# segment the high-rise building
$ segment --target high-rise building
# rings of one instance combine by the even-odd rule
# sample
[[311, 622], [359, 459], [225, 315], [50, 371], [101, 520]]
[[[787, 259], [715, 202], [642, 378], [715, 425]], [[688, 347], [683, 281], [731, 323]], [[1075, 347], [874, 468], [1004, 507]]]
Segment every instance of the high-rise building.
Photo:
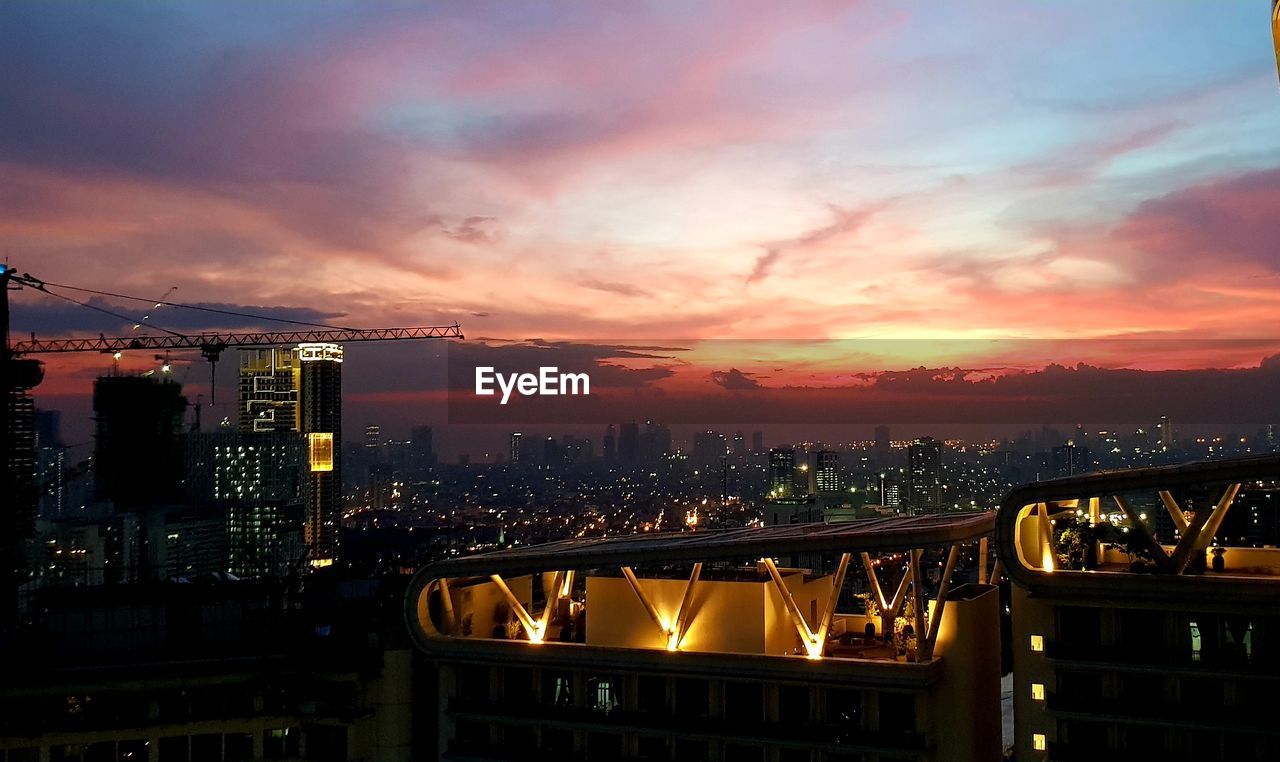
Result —
[[94, 456], [95, 495], [98, 500], [111, 501], [118, 510], [132, 510], [136, 508], [174, 503], [180, 498], [184, 467], [182, 448], [183, 423], [187, 402], [181, 393], [181, 385], [167, 378], [136, 376], [109, 376], [98, 378], [94, 385], [93, 402], [96, 426]]
[[514, 432], [509, 436], [508, 458], [509, 462], [513, 464], [521, 462], [522, 456], [522, 442], [523, 434], [520, 432]]
[[764, 443], [764, 436], [762, 431], [754, 431], [752, 434], [752, 447], [751, 451], [754, 453], [760, 454], [765, 452]]
[[[1014, 761], [1082, 759], [1163, 759], [1280, 760], [1280, 743], [1272, 707], [1280, 640], [1280, 605], [1274, 590], [1280, 570], [1280, 549], [1248, 547], [1223, 531], [1242, 487], [1280, 477], [1280, 455], [1088, 474], [1014, 488], [996, 516], [996, 549], [1011, 586], [1014, 728]], [[1159, 542], [1151, 531], [1154, 510], [1166, 513], [1183, 531], [1175, 542]], [[1191, 508], [1191, 494], [1211, 498]]]
[[225, 522], [226, 570], [245, 578], [285, 575], [305, 553], [303, 538], [303, 503], [307, 474], [306, 440], [300, 433], [285, 431], [244, 435], [235, 431], [194, 432], [187, 437], [187, 501], [196, 505], [211, 505], [219, 509], [218, 516]]
[[610, 464], [614, 463], [617, 457], [617, 442], [614, 424], [609, 424], [602, 439], [602, 456], [606, 464]]
[[740, 457], [745, 456], [746, 452], [745, 436], [741, 430], [738, 430], [733, 437], [732, 452], [735, 457]]
[[726, 452], [726, 445], [725, 438], [721, 433], [714, 431], [695, 432], [693, 439], [692, 460], [698, 468], [715, 468], [722, 465]]
[[874, 451], [877, 465], [883, 466], [888, 463], [891, 451], [890, 428], [884, 425], [875, 426], [874, 433]]
[[382, 439], [379, 425], [370, 423], [365, 428], [365, 448], [373, 453], [377, 453], [382, 444]]
[[1161, 451], [1166, 452], [1173, 448], [1174, 442], [1174, 434], [1172, 426], [1168, 416], [1161, 416], [1159, 421], [1156, 426], [1159, 447]]
[[908, 448], [909, 472], [909, 494], [910, 504], [913, 510], [924, 513], [938, 513], [942, 506], [941, 455], [942, 443], [931, 437], [924, 437], [915, 440]]
[[427, 478], [430, 473], [435, 469], [437, 458], [434, 449], [432, 426], [422, 425], [413, 427], [410, 433], [409, 450], [410, 462], [407, 475], [410, 479], [418, 480]]
[[306, 343], [298, 345], [298, 359], [300, 364], [298, 401], [300, 432], [306, 436], [308, 452], [308, 473], [306, 485], [304, 534], [312, 566], [324, 566], [333, 563], [339, 553], [339, 535], [342, 507], [341, 455], [342, 377], [343, 349], [340, 345], [327, 343]]
[[768, 475], [768, 498], [789, 498], [802, 496], [796, 488], [797, 459], [795, 450], [787, 448], [769, 450]]
[[1091, 470], [1091, 461], [1089, 448], [1069, 442], [1064, 445], [1054, 447], [1052, 451], [1052, 466], [1055, 477], [1071, 476], [1084, 473]]
[[636, 463], [639, 453], [639, 424], [632, 422], [621, 424], [619, 428], [618, 449], [619, 460], [623, 463], [628, 465]]
[[817, 494], [830, 494], [842, 491], [839, 469], [839, 461], [838, 452], [823, 450], [814, 452], [812, 457], [813, 461], [812, 466], [814, 489]]
[[243, 433], [259, 433], [277, 431], [300, 431], [299, 400], [301, 365], [297, 348], [276, 347], [264, 349], [239, 349], [239, 430]]

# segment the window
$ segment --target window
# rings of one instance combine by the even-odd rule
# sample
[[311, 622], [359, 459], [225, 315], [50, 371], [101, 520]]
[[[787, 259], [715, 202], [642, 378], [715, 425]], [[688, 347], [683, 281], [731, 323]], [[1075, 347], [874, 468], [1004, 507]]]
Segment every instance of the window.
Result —
[[159, 762], [189, 762], [189, 738], [185, 736], [175, 736], [173, 737], [163, 737], [159, 739]]
[[666, 678], [660, 677], [643, 675], [638, 678], [637, 689], [637, 696], [638, 710], [645, 713], [662, 714], [667, 713]]
[[1046, 735], [1039, 733], [1035, 733], [1032, 737], [1032, 741], [1033, 749], [1037, 751], [1043, 751], [1047, 750], [1047, 744]]
[[904, 693], [882, 692], [879, 697], [879, 707], [880, 731], [884, 733], [901, 733], [914, 732], [916, 728], [916, 703], [914, 694]]
[[268, 760], [279, 760], [298, 756], [300, 733], [297, 728], [284, 728], [267, 730], [263, 732], [263, 757]]
[[191, 762], [220, 762], [222, 757], [221, 734], [214, 733], [212, 734], [199, 734], [191, 737], [191, 746], [190, 756]]
[[618, 705], [617, 693], [615, 687], [617, 683], [616, 679], [611, 677], [593, 677], [588, 680], [588, 692], [593, 710], [607, 714], [613, 711]]
[[675, 700], [676, 714], [684, 718], [703, 717], [709, 716], [709, 686], [706, 680], [681, 678], [676, 681]]
[[244, 762], [254, 759], [253, 742], [253, 735], [246, 733], [229, 733], [224, 735], [224, 759], [228, 762]]
[[1045, 699], [1045, 688], [1043, 683], [1031, 683], [1031, 696], [1033, 700], [1042, 701]]
[[759, 722], [763, 720], [764, 708], [763, 685], [754, 683], [725, 682], [725, 708], [726, 718], [733, 722]]
[[1030, 635], [1030, 648], [1032, 652], [1044, 652], [1044, 640], [1042, 635]]
[[802, 725], [810, 722], [810, 691], [808, 686], [783, 685], [778, 687], [778, 714], [779, 722], [785, 725]]

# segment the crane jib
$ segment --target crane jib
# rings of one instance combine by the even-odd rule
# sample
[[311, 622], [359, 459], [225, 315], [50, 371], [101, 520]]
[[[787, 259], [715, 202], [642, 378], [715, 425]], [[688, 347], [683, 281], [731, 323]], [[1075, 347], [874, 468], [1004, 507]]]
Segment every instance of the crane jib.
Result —
[[13, 343], [11, 350], [14, 354], [36, 354], [95, 351], [110, 352], [147, 349], [192, 349], [288, 345], [294, 343], [317, 342], [344, 343], [351, 342], [443, 338], [463, 338], [460, 328], [457, 324], [442, 326], [333, 330], [327, 329], [287, 332], [205, 333], [176, 336], [171, 335], [116, 337], [95, 337], [43, 340], [35, 339]]

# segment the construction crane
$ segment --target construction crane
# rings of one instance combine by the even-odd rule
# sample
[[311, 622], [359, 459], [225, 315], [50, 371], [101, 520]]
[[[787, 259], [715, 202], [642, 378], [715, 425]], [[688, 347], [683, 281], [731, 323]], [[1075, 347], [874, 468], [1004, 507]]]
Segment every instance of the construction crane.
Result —
[[[340, 343], [420, 339], [463, 338], [459, 325], [361, 329], [319, 325], [277, 318], [262, 319], [306, 325], [306, 331], [210, 332], [184, 334], [153, 326], [164, 334], [42, 340], [35, 337], [11, 345], [9, 339], [9, 290], [28, 288], [65, 300], [76, 301], [48, 289], [54, 285], [0, 263], [0, 500], [12, 498], [15, 475], [12, 471], [12, 457], [16, 445], [10, 406], [14, 393], [36, 387], [43, 378], [42, 363], [24, 356], [35, 354], [83, 352], [120, 353], [131, 350], [164, 350], [187, 349], [199, 350], [202, 356], [211, 363], [211, 376], [222, 352], [231, 347], [252, 348], [311, 342]], [[131, 318], [91, 304], [74, 302], [82, 306], [133, 322]], [[0, 544], [15, 533], [0, 520]], [[8, 565], [9, 549], [0, 547], [1, 566]], [[171, 305], [215, 312], [226, 311], [175, 304]], [[57, 285], [62, 288], [105, 293], [86, 289]]]
[[233, 347], [245, 348], [266, 347], [309, 342], [341, 343], [419, 339], [463, 338], [459, 325], [364, 329], [324, 326], [298, 331], [213, 332], [186, 334], [168, 331], [163, 335], [81, 338], [41, 340], [32, 335], [31, 339], [10, 344], [8, 338], [9, 313], [8, 290], [25, 287], [53, 295], [44, 282], [26, 273], [19, 274], [13, 269], [0, 265], [0, 330], [3, 334], [0, 356], [4, 361], [5, 383], [0, 388], [31, 388], [39, 383], [41, 373], [35, 361], [17, 359], [25, 355], [57, 353], [94, 352], [119, 354], [131, 350], [157, 350], [198, 349], [203, 357], [211, 363], [211, 370], [226, 349]]

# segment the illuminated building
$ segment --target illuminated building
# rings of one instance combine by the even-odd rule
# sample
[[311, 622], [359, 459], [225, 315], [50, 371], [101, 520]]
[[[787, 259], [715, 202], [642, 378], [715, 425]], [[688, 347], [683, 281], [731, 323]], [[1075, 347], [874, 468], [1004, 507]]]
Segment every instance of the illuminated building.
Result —
[[838, 453], [824, 450], [813, 453], [813, 463], [812, 470], [814, 491], [820, 494], [828, 494], [842, 491], [840, 478]]
[[304, 536], [311, 562], [315, 566], [329, 565], [337, 558], [341, 515], [341, 434], [343, 349], [339, 344], [309, 343], [298, 345], [299, 375], [299, 426], [308, 443], [308, 471], [305, 486]]
[[[440, 562], [419, 572], [410, 585], [405, 607], [412, 637], [437, 668], [434, 687], [439, 758], [478, 760], [535, 759], [876, 760], [994, 760], [1000, 756], [998, 593], [992, 584], [951, 584], [961, 545], [978, 544], [984, 552], [993, 514], [870, 519], [831, 526], [817, 525], [566, 541]], [[879, 612], [848, 614], [840, 609], [846, 580], [869, 573]], [[824, 570], [777, 568], [776, 553], [829, 556], [832, 565]], [[945, 556], [936, 600], [929, 600], [924, 580], [925, 553]], [[887, 623], [898, 632], [898, 640], [881, 638]], [[977, 576], [987, 579], [984, 553]]]
[[118, 510], [173, 503], [179, 498], [184, 465], [181, 432], [187, 402], [181, 393], [181, 385], [166, 378], [135, 376], [100, 377], [94, 383], [93, 400], [96, 426], [94, 454], [95, 494], [98, 500], [111, 501]]
[[514, 432], [510, 435], [509, 442], [509, 451], [508, 458], [511, 463], [517, 463], [521, 461], [522, 454], [521, 449], [523, 434], [520, 432]]
[[769, 451], [768, 472], [768, 491], [767, 496], [771, 499], [780, 499], [798, 497], [803, 497], [807, 492], [807, 483], [804, 488], [799, 486], [797, 457], [794, 449], [775, 449]]
[[[1280, 457], [1271, 456], [1119, 471], [1053, 480], [1013, 489], [998, 513], [995, 532], [998, 556], [1012, 584], [1012, 632], [1016, 761], [1054, 759], [1204, 759], [1255, 760], [1280, 758], [1280, 747], [1272, 707], [1280, 661], [1280, 549], [1248, 547], [1223, 531], [1228, 517], [1240, 510], [1239, 491], [1280, 478]], [[1154, 512], [1167, 513], [1177, 533], [1162, 543], [1153, 532]]]
[[239, 349], [239, 429], [243, 434], [279, 431], [297, 431], [301, 428], [298, 416], [301, 367], [297, 348], [270, 348], [266, 349]]
[[931, 437], [924, 437], [914, 441], [908, 448], [909, 471], [908, 476], [909, 496], [909, 504], [914, 511], [924, 513], [936, 513], [942, 509], [941, 457], [942, 443]]
[[197, 503], [212, 503], [222, 508], [226, 523], [227, 570], [240, 577], [249, 578], [283, 574], [297, 559], [302, 549], [304, 472], [307, 462], [307, 442], [300, 434], [286, 431], [250, 434], [223, 431], [197, 433], [187, 438], [189, 499]]

